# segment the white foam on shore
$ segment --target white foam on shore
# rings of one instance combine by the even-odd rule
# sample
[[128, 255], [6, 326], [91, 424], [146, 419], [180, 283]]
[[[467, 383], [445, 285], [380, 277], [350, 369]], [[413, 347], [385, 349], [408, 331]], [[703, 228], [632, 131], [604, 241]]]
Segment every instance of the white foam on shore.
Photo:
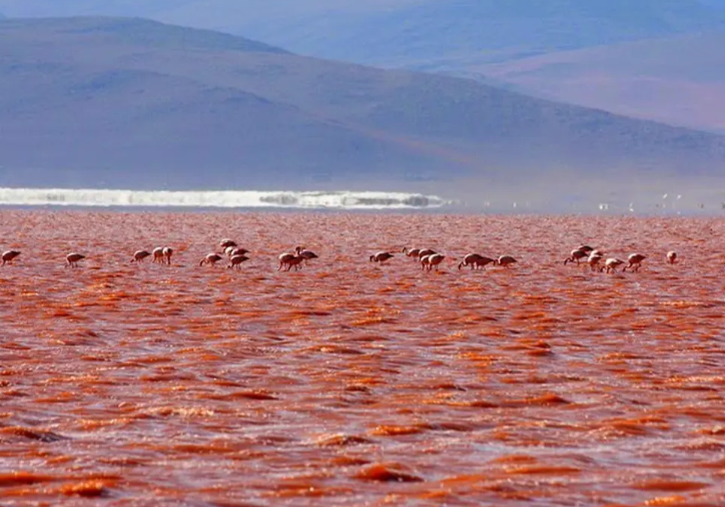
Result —
[[14, 188], [0, 188], [0, 205], [31, 206], [81, 206], [104, 207], [137, 207], [260, 208], [355, 209], [412, 209], [437, 208], [450, 203], [439, 197], [428, 195], [397, 192], [310, 191], [306, 192], [286, 191], [150, 191], [95, 189]]

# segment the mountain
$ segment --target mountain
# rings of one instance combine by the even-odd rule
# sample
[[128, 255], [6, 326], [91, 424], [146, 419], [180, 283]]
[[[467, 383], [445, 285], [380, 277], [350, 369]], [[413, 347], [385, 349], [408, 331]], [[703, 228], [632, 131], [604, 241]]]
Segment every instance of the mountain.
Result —
[[258, 42], [213, 32], [177, 27], [141, 19], [84, 17], [0, 21], [0, 186], [64, 186], [68, 187], [313, 189], [321, 186], [378, 189], [408, 188], [412, 185], [457, 186], [524, 185], [539, 191], [598, 179], [616, 185], [638, 179], [719, 175], [725, 161], [725, 137], [623, 117], [596, 110], [560, 104], [453, 77], [373, 68], [300, 56]]
[[598, 108], [633, 117], [645, 118], [672, 124], [725, 133], [725, 53], [713, 49], [725, 46], [725, 31], [720, 31], [627, 43], [556, 53], [497, 64], [472, 66], [467, 70], [514, 84], [519, 88], [546, 98]]
[[298, 53], [375, 65], [423, 70], [440, 70], [453, 69], [468, 61], [500, 61], [554, 51], [587, 47], [725, 27], [725, 10], [703, 4], [698, 0], [518, 0], [446, 0], [420, 0], [413, 2], [396, 3], [386, 10], [369, 10], [364, 15], [339, 12], [284, 27], [284, 31], [278, 31], [273, 22], [235, 25], [231, 20], [222, 28], [234, 31], [287, 48]]
[[725, 28], [725, 2], [721, 0], [587, 0], [406, 0], [273, 0], [111, 0], [104, 2], [90, 0], [0, 0], [0, 10], [14, 17], [43, 16], [104, 15], [140, 16], [176, 24], [212, 29], [234, 33], [286, 48], [297, 53], [387, 67], [401, 67], [418, 70], [457, 70], [470, 63], [497, 62], [544, 53], [714, 29]]

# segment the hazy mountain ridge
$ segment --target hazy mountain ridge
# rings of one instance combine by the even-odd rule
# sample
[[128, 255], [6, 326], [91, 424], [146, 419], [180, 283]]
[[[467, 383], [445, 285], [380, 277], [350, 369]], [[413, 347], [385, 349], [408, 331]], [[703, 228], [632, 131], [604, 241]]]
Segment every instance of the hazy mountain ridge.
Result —
[[251, 36], [306, 54], [378, 65], [426, 69], [447, 64], [453, 66], [460, 60], [495, 61], [565, 49], [572, 49], [725, 27], [725, 10], [705, 6], [694, 0], [610, 0], [604, 1], [549, 0], [545, 2], [533, 0], [452, 0], [445, 2], [434, 0], [422, 0], [411, 5], [382, 12], [374, 12], [364, 18], [356, 17], [334, 24], [323, 19], [280, 34], [251, 31], [253, 27], [239, 27]]
[[8, 20], [0, 24], [0, 186], [16, 185], [105, 186], [128, 188], [312, 188], [323, 186], [364, 185], [371, 190], [406, 181], [477, 179], [484, 182], [555, 181], [562, 173], [586, 178], [592, 170], [600, 177], [645, 174], [719, 173], [725, 159], [725, 138], [536, 99], [462, 79], [373, 68], [303, 57], [240, 38], [232, 38], [135, 19], [78, 18], [50, 20]]
[[0, 9], [15, 16], [57, 16], [98, 14], [147, 17], [178, 24], [227, 31], [283, 47], [298, 53], [370, 64], [426, 68], [430, 66], [456, 65], [459, 60], [494, 61], [564, 49], [570, 49], [686, 33], [707, 29], [725, 28], [725, 3], [720, 0], [570, 0], [509, 0], [502, 2], [495, 0], [398, 0], [358, 2], [347, 0], [272, 1], [238, 0], [232, 3], [225, 0], [120, 0], [100, 3], [93, 0], [0, 0]]
[[473, 66], [469, 71], [485, 74], [516, 85], [521, 89], [558, 101], [564, 101], [603, 109], [628, 116], [653, 119], [657, 121], [694, 128], [725, 132], [725, 99], [720, 100], [725, 94], [725, 53], [711, 49], [725, 46], [725, 30], [661, 39], [648, 40], [549, 54], [500, 64]]
[[[234, 33], [303, 54], [386, 67], [440, 73], [476, 79], [480, 82], [535, 96], [698, 129], [723, 132], [722, 110], [718, 103], [709, 106], [704, 96], [720, 97], [724, 87], [683, 74], [664, 76], [637, 75], [609, 63], [600, 69], [588, 64], [566, 63], [569, 52], [646, 41], [682, 40], [684, 36], [725, 29], [725, 0], [528, 0], [369, 0], [363, 3], [351, 0], [234, 0], [111, 0], [105, 3], [92, 0], [0, 0], [0, 10], [14, 16], [105, 15], [141, 16], [166, 22]], [[562, 62], [539, 66], [538, 71], [518, 72], [519, 62], [523, 65], [563, 51]], [[647, 67], [650, 58], [680, 50], [666, 42], [661, 49], [641, 53], [640, 60], [626, 59], [636, 65]], [[721, 45], [700, 45], [701, 54], [719, 54]]]

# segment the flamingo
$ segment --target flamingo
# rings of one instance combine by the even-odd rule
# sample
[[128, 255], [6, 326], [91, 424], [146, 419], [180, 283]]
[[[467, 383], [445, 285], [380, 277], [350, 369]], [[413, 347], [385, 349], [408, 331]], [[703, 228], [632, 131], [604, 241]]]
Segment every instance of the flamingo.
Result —
[[420, 249], [418, 248], [414, 248], [409, 250], [407, 247], [403, 247], [402, 252], [403, 253], [408, 257], [414, 258], [415, 259], [419, 259], [420, 257], [419, 252], [420, 254]]
[[280, 265], [278, 269], [281, 270], [282, 266], [287, 266], [287, 269], [284, 271], [289, 271], [293, 266], [297, 270], [301, 269], [301, 263], [306, 259], [302, 256], [289, 253], [284, 253], [279, 256], [280, 261]]
[[163, 248], [162, 253], [164, 259], [165, 257], [167, 265], [171, 265], [171, 258], [174, 252], [172, 248], [167, 246]]
[[234, 241], [228, 238], [223, 238], [225, 239], [220, 240], [219, 244], [222, 249], [232, 246], [232, 247], [236, 247], [237, 243]]
[[282, 269], [282, 267], [288, 264], [290, 260], [294, 258], [295, 256], [296, 255], [291, 253], [287, 252], [279, 255], [278, 260], [279, 258], [279, 264], [278, 271]]
[[249, 253], [249, 250], [239, 247], [234, 247], [228, 255], [231, 257], [238, 255], [244, 255]]
[[130, 262], [132, 263], [137, 262], [135, 263], [140, 263], [147, 257], [151, 255], [151, 253], [145, 250], [139, 250], [135, 252], [134, 251], [133, 257]]
[[309, 260], [313, 259], [318, 258], [318, 255], [302, 246], [298, 246], [294, 249], [297, 256], [301, 256], [306, 264], [307, 264]]
[[669, 251], [666, 255], [667, 260], [669, 264], [676, 264], [677, 262], [677, 253], [674, 251]]
[[85, 255], [73, 252], [74, 253], [69, 253], [66, 257], [66, 267], [73, 267], [73, 268], [77, 267], [78, 262], [86, 257]]
[[153, 257], [152, 260], [153, 263], [159, 262], [163, 263], [164, 261], [163, 251], [163, 247], [157, 247], [153, 249], [152, 254]]
[[437, 253], [427, 255], [423, 256], [420, 261], [423, 270], [431, 271], [434, 266], [437, 272], [438, 268], [438, 265], [444, 260], [445, 256], [441, 254]]
[[513, 264], [518, 262], [515, 258], [509, 255], [505, 255], [498, 257], [494, 262], [495, 265], [500, 266], [507, 268], [508, 268]]
[[580, 247], [571, 251], [570, 256], [564, 260], [564, 266], [569, 262], [575, 262], [579, 264], [581, 259], [587, 258], [591, 254]]
[[386, 251], [380, 251], [370, 256], [369, 260], [372, 262], [384, 263], [386, 261], [394, 257], [395, 256], [391, 253]]
[[459, 263], [458, 267], [459, 271], [463, 266], [469, 266], [473, 269], [477, 269], [480, 267], [485, 269], [485, 266], [496, 261], [494, 259], [475, 253], [471, 253], [466, 255], [461, 263]]
[[2, 264], [3, 266], [8, 263], [12, 263], [13, 260], [20, 255], [21, 252], [16, 250], [11, 250], [3, 252], [2, 257]]
[[217, 262], [223, 258], [222, 256], [216, 253], [213, 252], [208, 254], [200, 261], [199, 266], [203, 266], [205, 264], [215, 265], [216, 263]]
[[616, 268], [621, 265], [622, 265], [626, 262], [622, 260], [617, 258], [607, 258], [604, 266], [600, 268], [600, 272], [606, 270], [607, 273], [611, 272], [616, 273]]
[[603, 256], [599, 254], [595, 254], [593, 250], [593, 253], [589, 255], [586, 262], [590, 267], [592, 271], [593, 271], [599, 267], [599, 264]]
[[419, 258], [419, 260], [426, 256], [432, 255], [438, 253], [434, 250], [429, 248], [423, 248], [425, 249], [420, 249], [418, 254]]
[[241, 264], [245, 261], [249, 260], [249, 257], [245, 256], [246, 255], [238, 254], [240, 255], [235, 255], [230, 258], [230, 263], [227, 268], [231, 268], [236, 267], [237, 269], [241, 269]]
[[628, 256], [628, 265], [623, 268], [623, 272], [624, 271], [631, 267], [633, 272], [634, 270], [636, 273], [641, 266], [642, 261], [646, 259], [646, 256], [638, 253], [633, 253]]

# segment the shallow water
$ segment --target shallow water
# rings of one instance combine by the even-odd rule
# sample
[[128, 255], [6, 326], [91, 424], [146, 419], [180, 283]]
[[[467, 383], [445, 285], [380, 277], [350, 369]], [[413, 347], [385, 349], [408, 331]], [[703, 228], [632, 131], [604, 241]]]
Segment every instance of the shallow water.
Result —
[[[722, 254], [725, 220], [702, 218], [488, 217], [484, 216], [284, 213], [130, 213], [1, 211], [0, 248], [23, 251], [13, 265], [0, 268], [0, 495], [5, 505], [145, 505], [231, 506], [236, 505], [725, 505], [725, 368], [725, 283]], [[623, 258], [635, 250], [649, 256], [638, 273], [603, 274], [561, 263], [571, 249], [583, 242]], [[429, 246], [448, 255], [439, 272], [425, 273], [402, 253], [382, 267], [367, 260], [377, 250], [399, 251], [403, 246]], [[253, 252], [240, 271], [197, 264], [224, 236], [233, 238]], [[457, 270], [461, 256], [472, 251], [492, 256], [511, 254], [520, 261], [511, 269]], [[277, 272], [276, 255], [301, 243], [321, 256], [298, 272]], [[172, 266], [128, 263], [134, 250], [168, 245], [175, 249]], [[64, 256], [72, 250], [89, 255], [77, 270], [64, 268]], [[674, 248], [682, 263], [668, 266], [663, 257]]]

